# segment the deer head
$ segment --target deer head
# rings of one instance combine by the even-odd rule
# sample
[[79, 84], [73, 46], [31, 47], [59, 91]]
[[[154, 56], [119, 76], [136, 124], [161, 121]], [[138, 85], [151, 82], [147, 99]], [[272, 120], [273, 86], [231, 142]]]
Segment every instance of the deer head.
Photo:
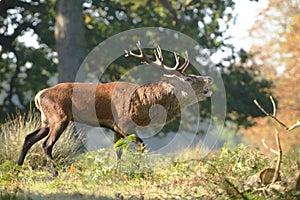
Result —
[[[174, 67], [169, 67], [164, 64], [164, 60], [161, 48], [158, 46], [155, 50], [154, 48], [155, 61], [153, 61], [146, 55], [141, 47], [140, 41], [138, 43], [136, 44], [140, 53], [136, 54], [131, 51], [125, 50], [125, 57], [133, 57], [139, 59], [141, 59], [143, 64], [148, 64], [161, 67], [163, 71], [163, 75], [162, 79], [167, 82], [171, 84], [175, 87], [177, 94], [181, 98], [183, 99], [186, 104], [190, 105], [211, 96], [213, 92], [208, 88], [212, 83], [213, 79], [208, 76], [202, 76], [191, 74], [184, 73], [190, 63], [187, 50], [185, 53], [184, 58], [184, 63], [180, 66], [180, 57], [174, 51], [174, 57], [176, 63]], [[192, 96], [197, 98], [191, 98]]]

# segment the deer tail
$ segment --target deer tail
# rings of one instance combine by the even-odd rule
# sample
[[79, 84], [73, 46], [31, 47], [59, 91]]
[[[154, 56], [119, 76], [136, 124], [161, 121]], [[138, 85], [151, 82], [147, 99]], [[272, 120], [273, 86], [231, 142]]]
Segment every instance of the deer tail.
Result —
[[40, 91], [36, 94], [34, 101], [35, 101], [35, 105], [38, 110], [42, 111], [41, 108], [41, 104], [40, 100], [41, 102], [41, 97], [45, 92], [47, 89], [44, 89]]

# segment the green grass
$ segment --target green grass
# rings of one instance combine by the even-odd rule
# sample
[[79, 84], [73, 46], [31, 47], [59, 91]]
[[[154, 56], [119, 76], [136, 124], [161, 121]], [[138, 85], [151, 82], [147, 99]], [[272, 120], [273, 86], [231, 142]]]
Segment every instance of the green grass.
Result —
[[96, 152], [79, 153], [73, 149], [80, 149], [80, 142], [72, 137], [72, 128], [68, 129], [55, 148], [55, 159], [59, 169], [59, 174], [58, 178], [53, 178], [40, 145], [35, 145], [28, 155], [23, 166], [19, 167], [15, 164], [25, 135], [38, 126], [38, 117], [32, 115], [28, 116], [19, 116], [10, 120], [5, 124], [1, 125], [0, 158], [0, 199], [200, 199], [287, 199], [293, 199], [300, 198], [300, 191], [296, 189], [295, 174], [299, 169], [300, 157], [298, 152], [284, 157], [281, 171], [282, 181], [268, 187], [257, 186], [246, 189], [241, 189], [249, 177], [266, 167], [271, 167], [275, 157], [266, 157], [257, 149], [250, 146], [240, 145], [233, 149], [226, 146], [217, 151], [213, 152], [207, 157], [203, 159], [198, 159], [199, 155], [198, 148], [192, 148], [177, 157], [176, 154], [168, 155], [163, 155], [147, 153], [142, 154], [128, 149], [123, 155], [119, 170], [116, 169], [116, 157], [113, 149], [101, 149]]

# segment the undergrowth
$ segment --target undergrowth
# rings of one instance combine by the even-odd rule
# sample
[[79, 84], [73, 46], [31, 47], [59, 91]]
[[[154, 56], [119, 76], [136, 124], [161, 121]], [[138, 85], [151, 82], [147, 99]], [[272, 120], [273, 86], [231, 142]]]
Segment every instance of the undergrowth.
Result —
[[53, 178], [45, 163], [43, 151], [39, 145], [35, 145], [29, 153], [23, 166], [17, 166], [16, 163], [24, 137], [29, 132], [34, 130], [39, 124], [36, 116], [30, 115], [28, 116], [20, 116], [10, 120], [5, 124], [1, 125], [0, 166], [0, 199], [295, 199], [300, 198], [300, 183], [293, 179], [299, 171], [300, 156], [298, 151], [284, 157], [281, 172], [282, 179], [272, 186], [256, 187], [244, 189], [247, 179], [261, 170], [273, 164], [274, 157], [265, 157], [258, 149], [241, 144], [232, 149], [226, 145], [222, 148], [210, 153], [207, 157], [200, 159], [198, 148], [192, 148], [184, 153], [178, 154], [157, 154], [136, 152], [126, 146], [122, 159], [117, 167], [114, 149], [101, 149], [96, 152], [79, 153], [80, 142], [71, 136], [73, 132], [71, 128], [64, 133], [54, 148], [54, 153], [59, 170], [58, 178]]
[[[9, 118], [5, 123], [0, 125], [0, 164], [8, 160], [16, 162], [20, 154], [23, 144], [26, 135], [30, 133], [38, 128], [40, 124], [40, 119], [38, 115], [33, 112], [28, 112], [30, 113], [24, 115], [18, 114]], [[75, 132], [73, 128], [73, 124], [70, 124], [66, 129], [60, 138], [55, 145], [53, 152], [53, 157], [55, 158], [55, 162], [60, 165], [70, 163], [74, 157], [76, 155], [84, 151], [84, 142], [79, 131]], [[46, 166], [47, 160], [43, 150], [42, 145], [43, 139], [41, 141], [33, 145], [26, 157], [25, 164], [29, 164], [32, 168], [42, 167]]]

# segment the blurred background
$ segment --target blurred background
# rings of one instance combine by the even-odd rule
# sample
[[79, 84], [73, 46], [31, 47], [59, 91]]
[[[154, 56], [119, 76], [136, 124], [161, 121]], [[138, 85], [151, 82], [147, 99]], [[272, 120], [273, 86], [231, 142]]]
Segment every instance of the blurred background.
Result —
[[[241, 142], [261, 147], [261, 138], [273, 138], [268, 142], [271, 147], [275, 145], [274, 134], [274, 123], [268, 118], [254, 105], [253, 100], [257, 99], [269, 112], [273, 111], [269, 98], [270, 94], [274, 97], [278, 105], [277, 116], [289, 125], [299, 120], [300, 112], [300, 67], [298, 63], [300, 56], [300, 2], [296, 0], [202, 0], [142, 0], [138, 1], [122, 0], [100, 1], [88, 0], [0, 0], [0, 122], [5, 123], [6, 119], [17, 112], [25, 113], [30, 112], [35, 94], [40, 90], [60, 82], [73, 81], [82, 61], [93, 48], [106, 39], [120, 32], [141, 27], [163, 27], [184, 33], [199, 43], [215, 65], [213, 69], [221, 73], [225, 85], [227, 100], [227, 111], [225, 127], [219, 142], [221, 146], [224, 142], [234, 146]], [[137, 63], [121, 57], [111, 64], [99, 81], [104, 82], [116, 81]], [[284, 151], [299, 150], [299, 129], [281, 138]], [[201, 116], [209, 118], [210, 112], [210, 101], [200, 102]], [[164, 134], [170, 132], [175, 128], [176, 122], [163, 129]], [[206, 134], [199, 131], [199, 135]], [[193, 68], [189, 72], [193, 73]]]

